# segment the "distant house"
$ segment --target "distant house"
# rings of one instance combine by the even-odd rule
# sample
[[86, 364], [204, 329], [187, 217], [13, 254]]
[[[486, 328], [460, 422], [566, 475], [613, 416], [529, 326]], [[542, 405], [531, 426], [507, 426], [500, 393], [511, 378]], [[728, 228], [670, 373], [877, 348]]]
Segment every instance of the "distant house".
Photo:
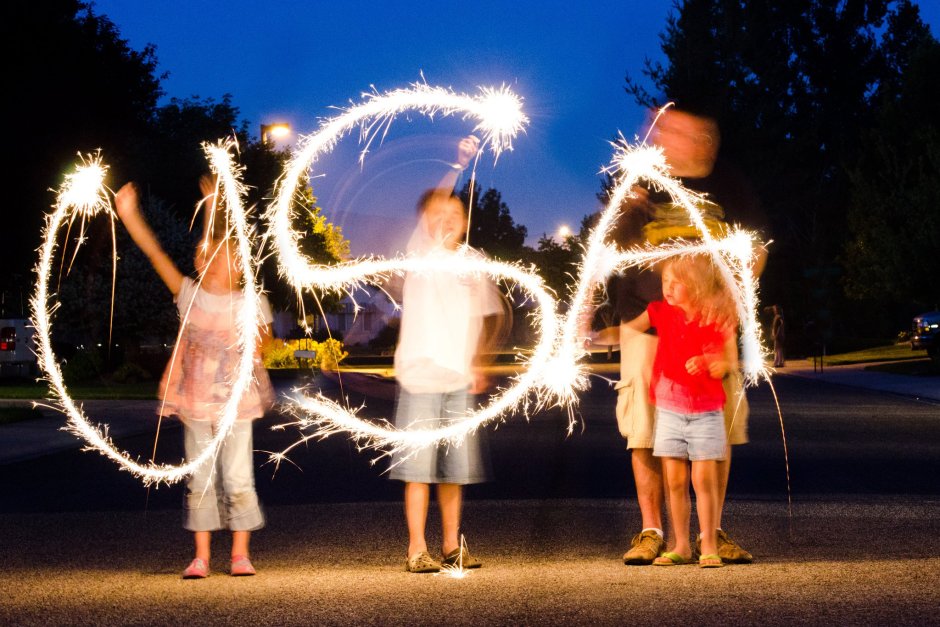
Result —
[[391, 322], [400, 318], [400, 312], [385, 292], [373, 286], [366, 286], [361, 289], [357, 289], [352, 296], [348, 295], [343, 296], [336, 311], [328, 312], [324, 319], [322, 315], [311, 316], [310, 324], [315, 332], [328, 330], [343, 337], [343, 343], [347, 346], [366, 345]]

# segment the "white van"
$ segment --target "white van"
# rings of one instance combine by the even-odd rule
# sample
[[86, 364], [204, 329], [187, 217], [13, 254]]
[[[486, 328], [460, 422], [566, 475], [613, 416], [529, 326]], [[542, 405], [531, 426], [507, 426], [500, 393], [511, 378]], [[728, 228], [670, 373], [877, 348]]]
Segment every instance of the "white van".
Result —
[[37, 371], [37, 359], [35, 354], [34, 331], [28, 319], [16, 318], [14, 319], [0, 319], [0, 376], [34, 376]]

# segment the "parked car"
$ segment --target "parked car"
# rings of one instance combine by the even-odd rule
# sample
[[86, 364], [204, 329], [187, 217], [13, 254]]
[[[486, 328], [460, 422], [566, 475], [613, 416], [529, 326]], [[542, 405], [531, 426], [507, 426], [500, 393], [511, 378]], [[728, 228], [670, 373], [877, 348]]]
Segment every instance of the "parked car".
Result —
[[28, 320], [20, 318], [0, 319], [0, 376], [32, 376], [36, 374], [37, 368], [37, 362], [33, 337], [34, 331]]
[[940, 311], [921, 314], [913, 318], [912, 327], [912, 349], [917, 350], [926, 349], [930, 357], [935, 360], [940, 360]]

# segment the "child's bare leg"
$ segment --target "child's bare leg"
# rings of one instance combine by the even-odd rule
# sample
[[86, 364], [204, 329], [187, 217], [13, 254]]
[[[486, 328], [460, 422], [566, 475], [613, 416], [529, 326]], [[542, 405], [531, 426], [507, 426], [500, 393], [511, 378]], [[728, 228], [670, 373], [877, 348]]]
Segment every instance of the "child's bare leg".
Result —
[[442, 523], [442, 532], [443, 538], [442, 551], [445, 556], [460, 546], [459, 534], [462, 500], [462, 486], [458, 484], [444, 484], [437, 484], [437, 493]]
[[692, 462], [692, 482], [696, 495], [697, 511], [701, 536], [701, 555], [717, 554], [717, 532], [719, 509], [718, 505], [719, 477], [718, 463], [714, 460]]
[[425, 529], [430, 493], [429, 485], [422, 483], [406, 482], [404, 496], [405, 512], [409, 535], [408, 558], [422, 551], [428, 551], [425, 537]]
[[689, 537], [690, 517], [690, 504], [688, 492], [689, 471], [687, 460], [667, 457], [662, 459], [667, 496], [669, 514], [674, 537], [674, 544], [672, 551], [687, 559], [691, 558], [691, 549]]
[[211, 543], [211, 532], [207, 531], [194, 531], [195, 549], [195, 557], [203, 560], [208, 564], [210, 559]]
[[249, 557], [249, 546], [251, 531], [232, 531], [232, 549], [231, 554], [233, 558], [240, 556]]

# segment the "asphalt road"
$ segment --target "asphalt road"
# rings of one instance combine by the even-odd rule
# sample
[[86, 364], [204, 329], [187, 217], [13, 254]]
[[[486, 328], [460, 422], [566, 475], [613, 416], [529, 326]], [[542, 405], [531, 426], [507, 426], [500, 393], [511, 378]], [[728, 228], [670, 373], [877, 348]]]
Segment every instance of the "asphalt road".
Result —
[[[72, 451], [0, 467], [0, 544], [4, 560], [0, 575], [0, 619], [6, 624], [470, 624], [657, 624], [730, 622], [745, 624], [922, 624], [940, 621], [940, 502], [937, 479], [940, 468], [940, 406], [889, 395], [779, 376], [775, 381], [787, 437], [786, 456], [773, 395], [765, 385], [752, 392], [751, 444], [736, 449], [725, 527], [758, 557], [756, 564], [705, 571], [692, 567], [624, 567], [618, 560], [639, 523], [628, 462], [611, 413], [612, 393], [598, 385], [582, 398], [584, 428], [567, 437], [564, 414], [546, 411], [527, 422], [516, 417], [489, 434], [497, 481], [468, 489], [464, 529], [472, 549], [486, 566], [462, 580], [402, 573], [406, 535], [400, 502], [400, 485], [381, 476], [383, 466], [339, 436], [298, 449], [275, 474], [260, 451], [256, 456], [258, 490], [267, 508], [268, 527], [253, 538], [253, 557], [260, 575], [239, 580], [224, 575], [228, 538], [216, 533], [214, 575], [205, 581], [180, 581], [179, 573], [190, 556], [190, 537], [179, 528], [180, 486], [149, 490], [95, 453]], [[272, 418], [257, 426], [255, 444], [257, 450], [280, 451], [297, 439], [295, 433], [266, 428], [284, 420]], [[164, 427], [157, 457], [173, 462], [182, 455], [178, 427]], [[119, 440], [120, 445], [149, 458], [153, 435]], [[388, 408], [370, 400], [368, 411], [381, 415]], [[433, 548], [437, 528], [433, 512], [428, 534]], [[792, 509], [788, 504], [787, 460]]]

